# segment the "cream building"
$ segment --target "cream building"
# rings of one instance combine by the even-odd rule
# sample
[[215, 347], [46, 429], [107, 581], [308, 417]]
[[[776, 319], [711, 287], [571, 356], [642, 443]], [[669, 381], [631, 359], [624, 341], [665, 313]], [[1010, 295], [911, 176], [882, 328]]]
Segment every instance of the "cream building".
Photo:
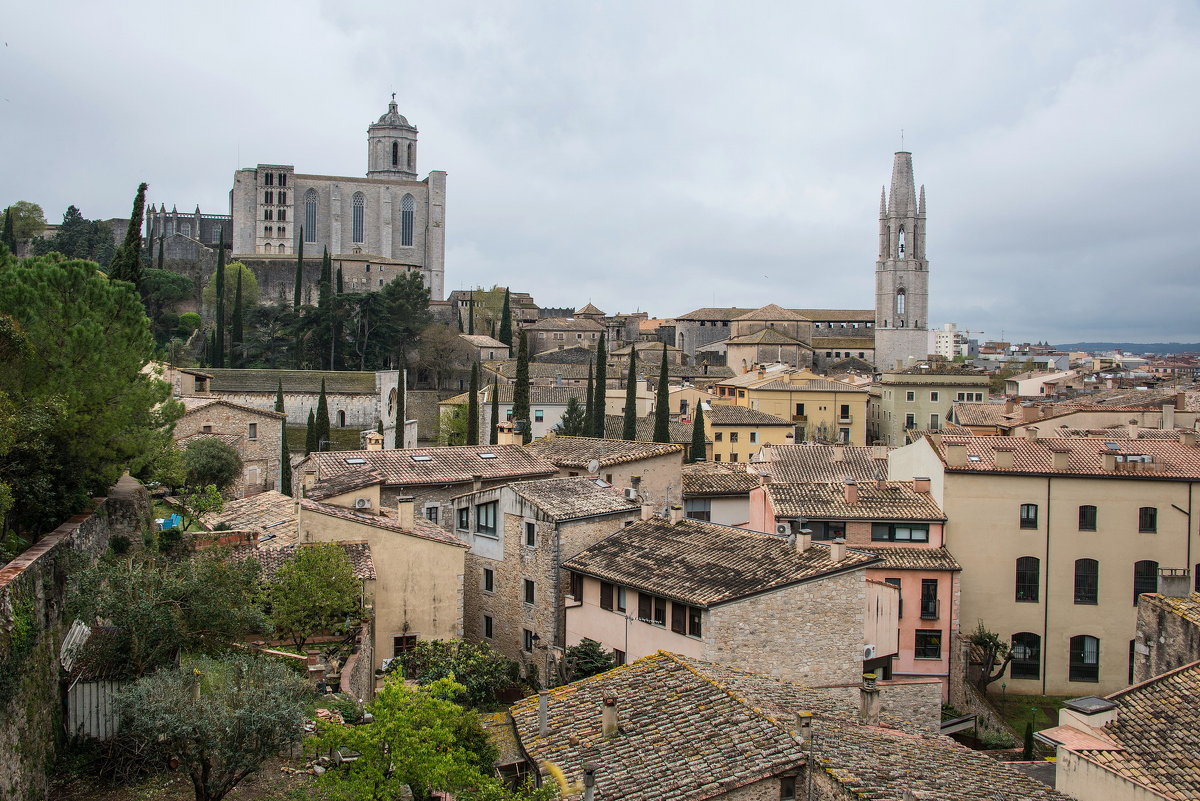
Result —
[[867, 435], [873, 442], [878, 441], [893, 447], [898, 447], [906, 443], [906, 432], [910, 430], [937, 430], [944, 428], [951, 416], [951, 410], [956, 402], [987, 402], [989, 390], [989, 377], [980, 373], [955, 370], [951, 371], [915, 368], [908, 370], [884, 373], [874, 390]]
[[718, 403], [729, 403], [790, 420], [796, 425], [796, 441], [840, 442], [852, 445], [865, 445], [867, 436], [867, 412], [868, 390], [820, 376], [807, 370], [765, 368], [718, 382], [714, 387]]

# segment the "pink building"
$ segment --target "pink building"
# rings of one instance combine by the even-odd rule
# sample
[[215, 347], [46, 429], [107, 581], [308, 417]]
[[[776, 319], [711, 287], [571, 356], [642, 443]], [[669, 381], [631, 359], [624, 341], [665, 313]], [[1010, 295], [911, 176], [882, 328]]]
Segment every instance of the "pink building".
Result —
[[823, 482], [801, 483], [768, 482], [751, 492], [749, 529], [784, 532], [798, 525], [811, 532], [814, 541], [844, 539], [849, 548], [874, 554], [883, 561], [867, 567], [867, 578], [873, 583], [889, 584], [899, 589], [898, 646], [894, 653], [884, 649], [882, 632], [875, 654], [863, 660], [866, 667], [880, 673], [882, 678], [937, 677], [943, 681], [943, 694], [947, 693], [953, 640], [959, 630], [959, 565], [944, 546], [943, 531], [946, 518], [930, 493], [930, 480], [917, 478], [910, 482], [846, 479], [839, 484]]

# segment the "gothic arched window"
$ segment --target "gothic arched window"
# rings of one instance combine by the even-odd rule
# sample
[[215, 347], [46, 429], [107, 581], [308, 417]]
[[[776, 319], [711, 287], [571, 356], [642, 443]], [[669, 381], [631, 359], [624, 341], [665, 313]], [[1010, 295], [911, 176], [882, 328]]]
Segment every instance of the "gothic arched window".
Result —
[[401, 246], [413, 246], [415, 208], [415, 198], [410, 194], [406, 194], [403, 198], [401, 204]]
[[398, 142], [393, 141], [392, 146], [392, 151], [391, 162], [393, 167], [398, 166], [399, 162], [399, 149]]
[[896, 313], [899, 315], [905, 315], [906, 297], [906, 293], [904, 289], [900, 289], [896, 295]]
[[310, 243], [316, 242], [317, 217], [318, 203], [318, 195], [315, 189], [308, 189], [305, 194], [305, 211], [304, 224], [305, 228], [304, 241]]
[[415, 170], [415, 144], [409, 143], [407, 147], [407, 166], [409, 170]]
[[352, 204], [352, 242], [357, 243], [365, 243], [364, 232], [365, 204], [365, 195], [361, 192], [357, 192], [353, 195]]
[[905, 229], [901, 227], [898, 233], [898, 243], [897, 258], [905, 258]]

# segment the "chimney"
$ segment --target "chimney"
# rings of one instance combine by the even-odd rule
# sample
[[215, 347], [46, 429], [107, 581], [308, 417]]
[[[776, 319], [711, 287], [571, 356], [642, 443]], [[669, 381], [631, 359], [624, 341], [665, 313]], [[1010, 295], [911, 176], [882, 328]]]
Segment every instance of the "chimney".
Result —
[[931, 490], [931, 479], [928, 477], [913, 477], [913, 490], [918, 493], [925, 494], [929, 494]]
[[875, 673], [864, 673], [863, 678], [863, 683], [860, 689], [860, 706], [859, 721], [861, 725], [879, 726], [881, 706], [880, 699], [880, 692], [876, 685], [877, 677]]
[[1137, 419], [1130, 419], [1127, 424], [1127, 431], [1129, 439], [1134, 440], [1139, 439], [1139, 427]]
[[1193, 429], [1188, 429], [1179, 431], [1179, 440], [1180, 444], [1186, 447], [1196, 447], [1197, 443], [1197, 432]]
[[946, 462], [948, 466], [954, 467], [965, 466], [967, 463], [967, 452], [966, 443], [960, 442], [950, 442], [945, 445]]
[[856, 481], [852, 478], [845, 478], [843, 484], [843, 491], [845, 503], [849, 505], [853, 505], [858, 503], [858, 489]]
[[502, 421], [497, 424], [497, 445], [512, 445], [521, 444], [521, 437], [515, 433], [515, 427], [512, 422]]
[[839, 443], [832, 446], [831, 455], [831, 462], [843, 462], [845, 458], [845, 449], [843, 444]]
[[1175, 405], [1172, 403], [1162, 405], [1162, 415], [1160, 428], [1166, 430], [1171, 430], [1175, 428]]
[[655, 514], [655, 505], [648, 503], [643, 503], [641, 506], [641, 520], [645, 521], [651, 519]]
[[811, 711], [800, 711], [795, 714], [797, 731], [800, 741], [806, 744], [811, 738], [812, 732], [813, 714]]
[[367, 451], [378, 451], [383, 450], [383, 445], [384, 439], [383, 435], [377, 432], [369, 432], [365, 438]]
[[1015, 411], [1016, 407], [1015, 401], [1011, 398], [1005, 400], [1004, 405], [1004, 414], [1007, 415], [1011, 414]]
[[549, 691], [544, 689], [539, 691], [538, 698], [538, 714], [539, 736], [544, 737], [549, 734], [549, 699], [550, 695]]
[[1037, 426], [1027, 426], [1025, 429], [1025, 437], [1029, 442], [1037, 441], [1039, 434], [1039, 430]]
[[1052, 453], [1052, 465], [1054, 470], [1059, 471], [1065, 471], [1069, 469], [1070, 465], [1070, 456], [1071, 450], [1069, 446], [1061, 444], [1051, 444], [1050, 449]]
[[1021, 405], [1021, 417], [1024, 422], [1029, 422], [1040, 418], [1040, 414], [1036, 406], [1031, 402], [1023, 402]]
[[771, 477], [769, 473], [763, 472], [758, 472], [757, 475], [760, 485], [766, 485], [771, 483]]
[[1158, 592], [1165, 597], [1176, 598], [1188, 598], [1190, 594], [1190, 575], [1187, 569], [1176, 569], [1160, 568], [1159, 573]]
[[414, 526], [414, 498], [410, 496], [406, 497], [398, 497], [396, 506], [397, 514], [397, 522], [400, 527], [411, 530]]
[[594, 801], [595, 795], [595, 778], [596, 766], [592, 763], [585, 763], [583, 777], [584, 790], [583, 801]]
[[611, 738], [616, 736], [618, 732], [618, 715], [617, 698], [613, 697], [606, 697], [603, 702], [602, 719], [602, 733], [605, 738]]
[[1072, 725], [1080, 730], [1087, 731], [1088, 727], [1099, 729], [1116, 720], [1118, 714], [1117, 705], [1111, 701], [1094, 696], [1088, 696], [1068, 700], [1060, 710], [1058, 721], [1059, 725]]
[[482, 489], [482, 475], [477, 474], [473, 474], [471, 478], [472, 478], [472, 491], [477, 492]]
[[888, 456], [888, 448], [884, 445], [876, 445], [872, 447], [872, 458], [876, 460], [886, 460]]
[[1014, 465], [1014, 449], [1012, 445], [995, 446], [993, 456], [994, 466], [999, 469], [1012, 469]]
[[1186, 393], [1180, 392], [1175, 395], [1174, 401], [1175, 411], [1186, 411]]
[[671, 505], [669, 511], [669, 518], [671, 525], [675, 525], [681, 522], [684, 516], [683, 508], [678, 505]]
[[930, 432], [927, 436], [932, 442], [936, 446], [940, 446], [943, 440], [943, 434], [940, 432]]
[[812, 537], [812, 531], [806, 528], [803, 520], [792, 520], [790, 523], [792, 534], [789, 541], [796, 553], [803, 553], [811, 547]]
[[885, 490], [887, 486], [887, 480], [885, 475], [881, 473], [876, 473], [876, 488], [881, 492]]
[[1101, 450], [1103, 470], [1107, 472], [1114, 472], [1116, 469], [1116, 453], [1106, 449], [1102, 451]]
[[839, 538], [831, 541], [830, 546], [830, 559], [835, 563], [840, 563], [846, 558], [846, 543], [844, 538]]

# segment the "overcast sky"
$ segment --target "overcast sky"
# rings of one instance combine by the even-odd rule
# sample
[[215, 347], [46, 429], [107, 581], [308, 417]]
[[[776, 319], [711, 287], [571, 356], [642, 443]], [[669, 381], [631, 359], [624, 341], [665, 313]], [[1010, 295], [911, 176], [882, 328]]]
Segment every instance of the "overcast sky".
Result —
[[448, 171], [446, 290], [499, 283], [532, 293], [541, 306], [581, 306], [590, 300], [607, 312], [643, 310], [662, 318], [710, 305], [869, 308], [873, 305], [879, 190], [888, 180], [901, 129], [927, 196], [932, 320], [1019, 340], [1200, 341], [1200, 203], [1200, 12], [1193, 2], [815, 3], [601, 2], [361, 2], [37, 3], [6, 4], [0, 32], [0, 206], [22, 198], [40, 203], [53, 223], [71, 202], [92, 218], [126, 216], [137, 182], [146, 180], [154, 203], [226, 213], [234, 168], [263, 162], [294, 164], [299, 172], [354, 175], [366, 172], [366, 126], [382, 114], [393, 90], [402, 113], [420, 129], [419, 172]]

